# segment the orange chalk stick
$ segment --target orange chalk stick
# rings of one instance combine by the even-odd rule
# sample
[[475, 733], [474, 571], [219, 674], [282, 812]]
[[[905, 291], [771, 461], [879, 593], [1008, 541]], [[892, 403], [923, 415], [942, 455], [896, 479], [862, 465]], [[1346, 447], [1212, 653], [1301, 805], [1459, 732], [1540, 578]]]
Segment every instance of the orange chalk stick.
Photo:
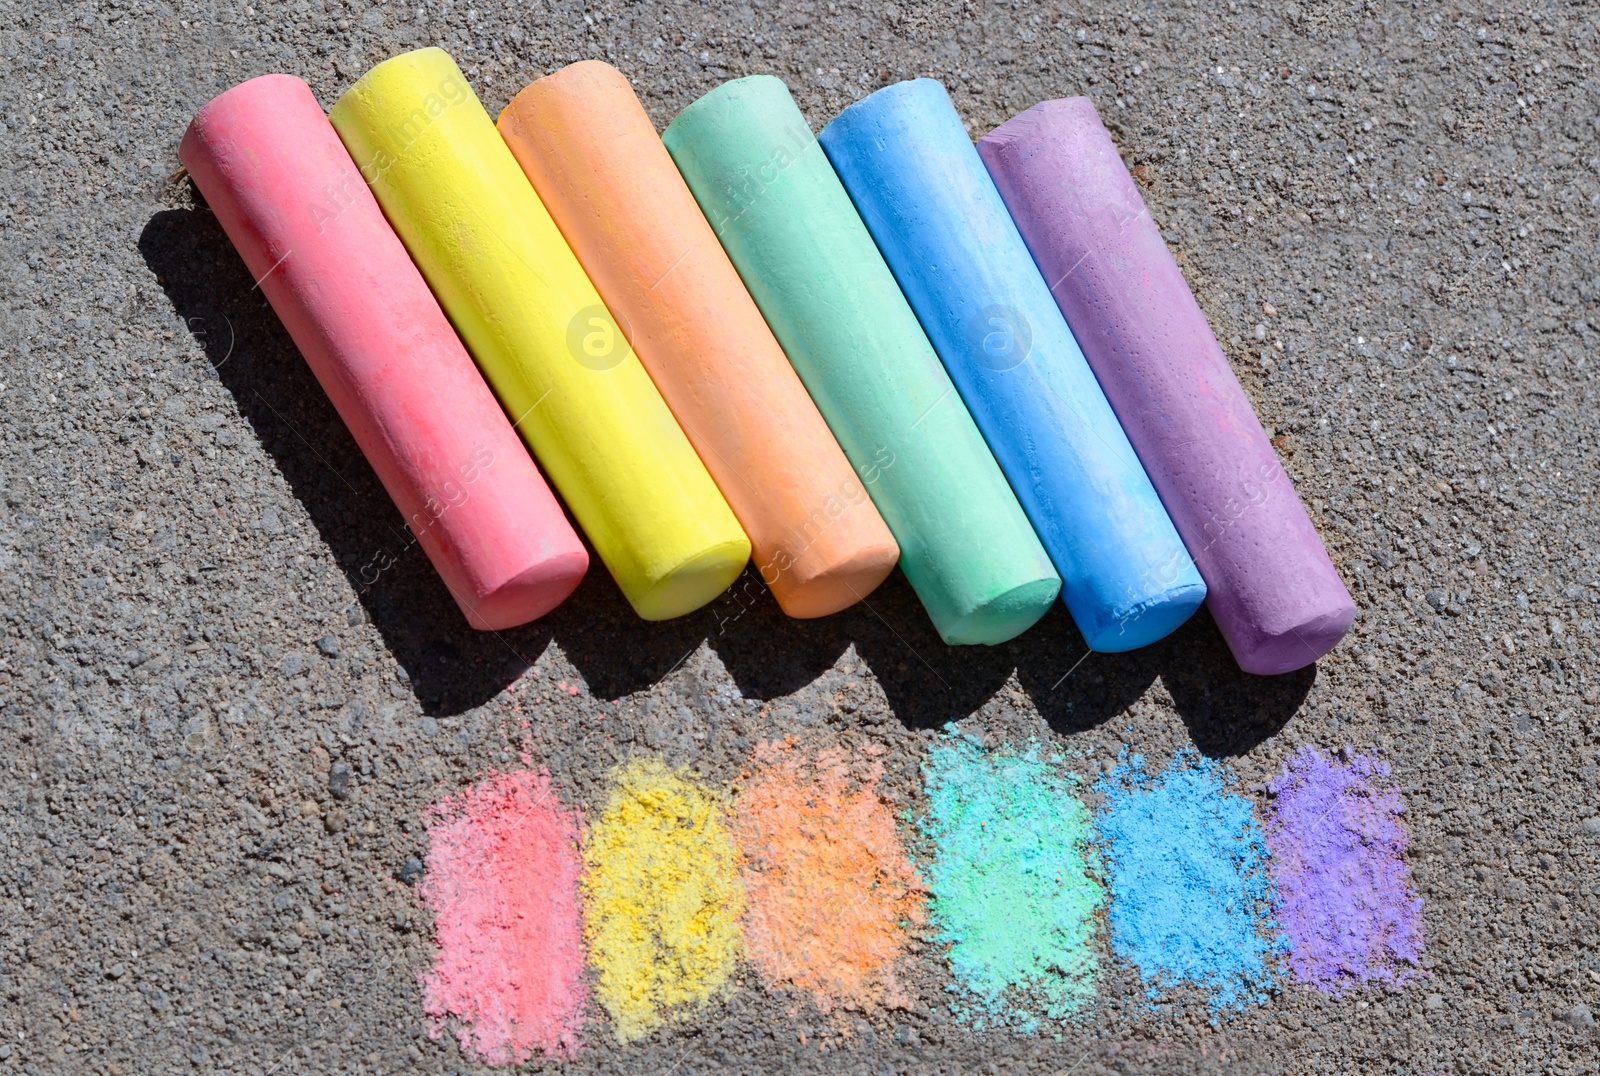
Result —
[[875, 588], [896, 565], [900, 550], [867, 493], [878, 472], [857, 476], [755, 305], [624, 76], [605, 63], [585, 60], [525, 87], [498, 118], [499, 130], [752, 541], [756, 562], [780, 606], [791, 617], [818, 617], [846, 608]]

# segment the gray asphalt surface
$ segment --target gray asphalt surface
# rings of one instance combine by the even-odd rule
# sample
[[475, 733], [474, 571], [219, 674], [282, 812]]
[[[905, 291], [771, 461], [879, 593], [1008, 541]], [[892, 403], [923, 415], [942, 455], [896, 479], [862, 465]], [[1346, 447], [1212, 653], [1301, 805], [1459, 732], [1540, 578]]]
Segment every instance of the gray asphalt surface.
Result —
[[[882, 743], [905, 775], [927, 730], [955, 718], [993, 739], [1043, 732], [1102, 756], [1129, 741], [1159, 761], [1187, 742], [1228, 761], [1256, 791], [1303, 743], [1381, 753], [1406, 791], [1415, 878], [1426, 907], [1427, 976], [1402, 992], [1329, 1000], [1299, 988], [1213, 1027], [1194, 1004], [1145, 1013], [1114, 966], [1086, 1026], [1055, 1038], [966, 1033], [930, 1015], [944, 974], [927, 959], [917, 1009], [836, 1029], [791, 1000], [747, 989], [694, 1024], [618, 1050], [600, 1026], [571, 1072], [1593, 1072], [1600, 982], [1594, 363], [1600, 289], [1595, 4], [1489, 6], [1385, 3], [893, 4], [577, 4], [0, 0], [0, 431], [0, 1073], [476, 1072], [451, 1043], [426, 1038], [416, 977], [430, 959], [430, 923], [402, 869], [424, 849], [419, 813], [435, 796], [515, 754], [502, 729], [516, 684], [545, 759], [575, 802], [594, 804], [611, 760], [642, 744], [726, 781], [755, 737], [825, 726]], [[1164, 643], [1133, 655], [1084, 657], [1064, 609], [1007, 647], [947, 651], [898, 576], [864, 607], [818, 623], [787, 622], [757, 584], [679, 622], [641, 624], [599, 570], [547, 621], [496, 637], [468, 630], [217, 226], [177, 171], [176, 142], [196, 108], [237, 81], [273, 70], [304, 76], [326, 105], [372, 63], [423, 43], [453, 52], [493, 114], [527, 81], [579, 57], [605, 57], [631, 76], [658, 125], [723, 79], [764, 71], [786, 78], [815, 128], [869, 88], [921, 74], [943, 79], [977, 135], [1042, 98], [1087, 92], [1107, 119], [1362, 609], [1355, 633], [1314, 671], [1267, 681], [1241, 676], [1204, 615]], [[386, 552], [399, 562], [364, 590], [360, 568]], [[328, 787], [338, 764], [353, 774], [343, 799]], [[889, 785], [914, 810], [915, 784]]]

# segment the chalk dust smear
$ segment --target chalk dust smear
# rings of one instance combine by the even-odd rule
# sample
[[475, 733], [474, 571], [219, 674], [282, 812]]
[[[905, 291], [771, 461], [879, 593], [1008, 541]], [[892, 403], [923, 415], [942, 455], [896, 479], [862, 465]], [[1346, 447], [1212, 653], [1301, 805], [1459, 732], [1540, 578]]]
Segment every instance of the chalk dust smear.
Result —
[[644, 757], [624, 762], [613, 771], [607, 800], [589, 832], [584, 852], [586, 868], [582, 882], [590, 956], [598, 974], [597, 997], [610, 1015], [619, 1041], [636, 1040], [675, 1017], [693, 1015], [694, 1009], [727, 989], [741, 953], [739, 922], [746, 906], [735, 849], [719, 796], [683, 772], [670, 770], [659, 759]]
[[1019, 750], [984, 751], [977, 743], [953, 733], [933, 747], [923, 769], [929, 806], [920, 828], [936, 849], [929, 871], [930, 911], [939, 940], [949, 945], [949, 959], [957, 990], [953, 1014], [975, 1028], [1011, 1026], [1032, 1032], [1043, 1018], [1062, 1021], [1095, 997], [1097, 960], [1092, 943], [1096, 915], [1105, 897], [1093, 870], [1090, 815], [1077, 795], [1075, 778], [1035, 742]]
[[1404, 856], [1408, 845], [1399, 790], [1388, 785], [1389, 767], [1359, 753], [1340, 764], [1309, 745], [1292, 757], [1270, 787], [1274, 798], [1265, 831], [1281, 905], [1279, 918], [1290, 943], [1289, 967], [1296, 980], [1336, 997], [1359, 985], [1400, 985], [1416, 974], [1423, 950], [1422, 902], [1415, 892]]
[[876, 760], [853, 768], [848, 754], [838, 746], [827, 746], [808, 756], [792, 738], [758, 745], [753, 760], [754, 772], [735, 803], [735, 829], [749, 906], [745, 922], [745, 941], [751, 963], [768, 984], [790, 984], [810, 993], [821, 1010], [910, 1005], [897, 974], [909, 931], [924, 920], [923, 886], [898, 837], [893, 813], [879, 798], [876, 786], [884, 770]]
[[586, 1007], [579, 894], [578, 817], [560, 805], [544, 771], [523, 770], [492, 775], [431, 807], [424, 817], [430, 843], [419, 893], [434, 914], [437, 951], [434, 967], [420, 978], [432, 1037], [437, 1038], [451, 1025], [462, 1049], [494, 1065], [522, 1064], [537, 1055], [566, 1058], [577, 1051]]
[[1095, 785], [1105, 798], [1096, 820], [1110, 885], [1109, 917], [1113, 953], [1136, 966], [1153, 1000], [1179, 984], [1192, 984], [1205, 992], [1214, 1012], [1265, 1002], [1272, 979], [1271, 958], [1283, 948], [1272, 914], [1274, 899], [1263, 840], [1249, 800], [1229, 790], [1230, 781], [1222, 767], [1186, 749], [1160, 775], [1148, 776], [1141, 757], [1124, 751], [1116, 766]]

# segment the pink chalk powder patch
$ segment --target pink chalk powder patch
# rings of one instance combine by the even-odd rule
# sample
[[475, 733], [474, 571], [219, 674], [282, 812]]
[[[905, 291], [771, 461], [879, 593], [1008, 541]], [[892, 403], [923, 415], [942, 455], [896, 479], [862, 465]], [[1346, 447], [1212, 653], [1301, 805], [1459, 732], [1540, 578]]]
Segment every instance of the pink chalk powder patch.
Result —
[[436, 960], [433, 969], [420, 977], [433, 1039], [452, 1027], [461, 1047], [493, 1065], [521, 1064], [535, 1056], [569, 1057], [578, 1052], [587, 999], [579, 892], [578, 815], [560, 805], [543, 770], [495, 774], [431, 807], [424, 815], [430, 841], [420, 892], [435, 917]]

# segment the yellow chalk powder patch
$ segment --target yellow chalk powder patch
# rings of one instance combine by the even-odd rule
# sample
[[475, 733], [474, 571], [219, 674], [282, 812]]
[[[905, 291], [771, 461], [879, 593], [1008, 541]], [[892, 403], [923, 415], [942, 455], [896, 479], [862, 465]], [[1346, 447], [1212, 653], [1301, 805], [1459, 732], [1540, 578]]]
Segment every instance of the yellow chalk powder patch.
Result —
[[678, 1016], [685, 1015], [728, 988], [741, 952], [740, 919], [746, 907], [734, 842], [725, 822], [723, 802], [718, 795], [683, 772], [671, 770], [655, 758], [635, 758], [614, 769], [607, 798], [587, 837], [583, 886], [589, 953], [598, 974], [596, 997], [610, 1014], [618, 1040], [629, 1043]]

